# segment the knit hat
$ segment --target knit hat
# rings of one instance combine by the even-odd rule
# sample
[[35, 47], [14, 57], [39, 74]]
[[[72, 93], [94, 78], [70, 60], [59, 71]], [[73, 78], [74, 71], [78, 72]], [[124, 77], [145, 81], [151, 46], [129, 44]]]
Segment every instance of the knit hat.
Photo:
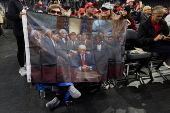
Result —
[[130, 13], [130, 9], [131, 10], [129, 5], [127, 5], [123, 7], [123, 10], [128, 11], [126, 12]]

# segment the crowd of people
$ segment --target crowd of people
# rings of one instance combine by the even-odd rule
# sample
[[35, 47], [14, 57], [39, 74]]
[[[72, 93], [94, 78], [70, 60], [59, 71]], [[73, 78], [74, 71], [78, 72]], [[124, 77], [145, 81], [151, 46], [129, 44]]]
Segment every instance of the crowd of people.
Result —
[[[91, 2], [86, 3], [85, 1], [82, 1], [80, 5], [78, 1], [73, 3], [72, 1], [67, 2], [50, 0], [50, 2], [46, 5], [43, 4], [43, 1], [39, 0], [35, 6], [31, 6], [28, 0], [12, 0], [9, 2], [8, 13], [8, 18], [13, 21], [13, 30], [17, 41], [18, 51], [17, 56], [20, 67], [19, 72], [22, 76], [26, 75], [25, 58], [25, 46], [23, 30], [22, 21], [22, 15], [25, 15], [26, 13], [22, 11], [23, 9], [33, 11], [37, 13], [45, 13], [50, 15], [59, 16], [65, 16], [75, 18], [90, 19], [113, 20], [119, 20], [126, 19], [127, 23], [127, 29], [132, 29], [138, 34], [139, 42], [142, 46], [143, 50], [166, 54], [170, 55], [170, 42], [169, 44], [170, 38], [169, 34], [170, 26], [170, 8], [163, 6], [157, 6], [153, 7], [149, 6], [145, 6], [141, 1], [127, 0], [125, 4], [117, 5], [109, 3], [104, 3], [103, 1]], [[92, 49], [92, 41], [87, 39], [86, 33], [78, 34], [72, 31], [69, 35], [65, 29], [60, 29], [59, 33], [57, 30], [51, 31], [47, 30], [44, 35], [47, 37], [45, 41], [52, 41], [52, 45], [57, 48], [67, 45], [70, 51], [73, 55], [74, 60], [80, 59], [77, 53], [84, 54], [88, 55], [88, 58], [91, 58], [90, 54], [86, 54], [86, 50]], [[56, 107], [60, 102], [63, 98], [63, 95], [67, 95], [68, 91], [73, 98], [77, 98], [81, 96], [81, 93], [75, 88], [73, 83], [58, 83], [56, 88], [56, 97], [52, 100], [46, 104], [47, 107], [52, 108]], [[105, 46], [104, 51], [107, 51], [109, 47], [116, 47], [112, 42], [114, 42], [114, 38], [102, 32], [100, 32], [98, 36], [99, 37], [95, 37], [96, 50], [100, 51], [98, 55], [99, 57], [101, 53], [101, 47]], [[73, 65], [78, 70], [94, 70], [95, 66], [91, 59], [90, 59], [88, 63], [82, 62], [81, 61], [81, 65]], [[117, 82], [116, 79], [110, 79], [103, 81], [101, 85], [102, 89], [106, 89], [116, 87]], [[40, 40], [41, 40], [41, 35], [39, 31], [33, 30], [31, 32], [33, 36], [37, 38], [36, 40], [32, 40], [30, 44], [34, 44]], [[0, 36], [4, 35], [2, 30], [3, 16], [4, 15], [0, 14]], [[59, 59], [62, 63], [66, 63], [66, 58], [60, 54], [53, 59]], [[164, 64], [170, 69], [170, 57]], [[62, 96], [57, 92], [64, 88], [65, 90]], [[123, 38], [119, 38], [119, 45], [124, 41]], [[59, 37], [64, 37], [61, 38], [62, 44], [56, 42], [59, 41]], [[51, 58], [50, 61], [51, 63], [55, 63]], [[70, 36], [70, 38], [66, 37], [66, 34]], [[47, 38], [50, 34], [51, 38]], [[51, 50], [48, 46], [47, 48]], [[78, 37], [81, 36], [81, 39]], [[69, 56], [69, 54], [65, 56]]]

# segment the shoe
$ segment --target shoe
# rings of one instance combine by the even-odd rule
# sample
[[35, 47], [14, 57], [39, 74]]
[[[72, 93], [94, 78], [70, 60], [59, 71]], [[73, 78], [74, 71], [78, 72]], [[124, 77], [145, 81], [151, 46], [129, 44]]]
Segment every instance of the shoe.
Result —
[[165, 62], [163, 62], [163, 63], [165, 67], [170, 68], [170, 66]]
[[107, 81], [103, 81], [101, 85], [101, 90], [104, 90], [109, 89], [109, 83]]
[[21, 67], [19, 70], [19, 72], [21, 75], [22, 76], [28, 75], [27, 74], [27, 72], [25, 67]]
[[116, 85], [116, 80], [112, 79], [109, 79], [108, 82], [109, 84], [109, 88], [114, 88]]
[[60, 101], [56, 96], [54, 99], [46, 103], [46, 107], [50, 108], [51, 109], [56, 107], [60, 102]]
[[72, 84], [68, 89], [68, 91], [73, 98], [78, 98], [82, 95], [81, 94]]

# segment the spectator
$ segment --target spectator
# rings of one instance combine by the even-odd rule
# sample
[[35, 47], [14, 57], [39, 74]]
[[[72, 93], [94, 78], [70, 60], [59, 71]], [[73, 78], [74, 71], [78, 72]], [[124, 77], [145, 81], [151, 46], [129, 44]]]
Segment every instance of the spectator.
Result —
[[79, 8], [78, 13], [78, 18], [82, 18], [84, 16], [85, 10], [84, 8]]
[[[169, 29], [166, 22], [162, 19], [164, 15], [164, 10], [162, 6], [155, 6], [152, 11], [152, 16], [144, 22], [140, 24], [138, 32], [139, 43], [140, 43], [143, 49], [143, 50], [148, 51], [156, 52], [157, 53], [170, 55], [170, 44], [169, 46], [170, 37], [168, 36], [169, 34]], [[167, 65], [169, 65], [169, 63], [170, 60], [166, 60], [168, 61], [164, 63], [168, 63]]]
[[98, 19], [101, 13], [101, 11], [96, 9], [95, 11], [94, 9], [94, 17], [95, 15]]
[[[21, 19], [23, 14], [24, 16], [25, 14], [26, 13], [22, 12], [23, 9], [28, 10], [28, 7], [30, 7], [29, 1], [27, 0], [11, 0], [8, 5], [8, 18], [12, 20], [13, 22], [13, 32], [15, 36], [17, 41], [18, 51], [17, 56], [20, 67], [19, 72], [22, 76], [26, 75], [26, 68], [24, 67], [25, 61], [25, 47], [24, 36], [23, 32], [22, 19]], [[30, 8], [29, 10], [31, 10]]]
[[74, 16], [71, 15], [72, 11], [71, 13], [71, 7], [69, 3], [64, 3], [62, 7], [62, 16], [72, 17], [76, 17]]
[[40, 13], [44, 13], [46, 9], [45, 6], [44, 8], [42, 2], [38, 2], [38, 4], [36, 4], [35, 11], [35, 12]]
[[101, 14], [99, 18], [99, 19], [106, 20], [115, 20], [116, 19], [113, 12], [113, 6], [111, 4], [107, 3], [106, 3], [102, 5], [101, 10]]
[[127, 5], [131, 6], [130, 7], [130, 12], [134, 11], [134, 7], [133, 7], [135, 0], [128, 0], [126, 1]]
[[96, 3], [92, 3], [90, 2], [86, 4], [85, 7], [85, 16], [81, 17], [84, 18], [89, 19], [87, 18], [95, 19], [99, 19], [95, 16], [94, 15], [94, 10], [97, 5]]
[[50, 5], [50, 6], [47, 10], [47, 14], [53, 15], [60, 16], [62, 15], [60, 6], [56, 4], [52, 4], [54, 5]]
[[143, 13], [141, 13], [140, 22], [141, 23], [148, 19], [151, 15], [151, 7], [149, 6], [145, 6], [143, 9]]
[[121, 13], [122, 13], [121, 19], [127, 19], [128, 23], [128, 29], [132, 29], [136, 31], [137, 33], [137, 29], [135, 20], [131, 17], [130, 10], [130, 6], [128, 5], [124, 7]]

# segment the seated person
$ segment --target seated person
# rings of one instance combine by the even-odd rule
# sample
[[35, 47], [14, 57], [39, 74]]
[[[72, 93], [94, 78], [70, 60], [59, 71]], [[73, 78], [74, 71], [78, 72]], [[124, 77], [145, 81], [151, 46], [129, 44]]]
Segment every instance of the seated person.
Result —
[[84, 45], [79, 45], [78, 50], [78, 54], [77, 55], [73, 55], [72, 58], [72, 66], [76, 68], [77, 70], [82, 71], [90, 71], [95, 70], [95, 66], [96, 68], [94, 58], [92, 54], [87, 52], [86, 51], [86, 46]]
[[144, 51], [150, 51], [155, 52], [161, 54], [165, 54], [170, 55], [170, 36], [168, 36], [169, 34], [169, 29], [167, 24], [162, 18], [164, 14], [164, 10], [162, 6], [155, 6], [152, 11], [152, 16], [149, 18], [144, 22], [140, 24], [138, 32], [139, 43], [140, 43]]

